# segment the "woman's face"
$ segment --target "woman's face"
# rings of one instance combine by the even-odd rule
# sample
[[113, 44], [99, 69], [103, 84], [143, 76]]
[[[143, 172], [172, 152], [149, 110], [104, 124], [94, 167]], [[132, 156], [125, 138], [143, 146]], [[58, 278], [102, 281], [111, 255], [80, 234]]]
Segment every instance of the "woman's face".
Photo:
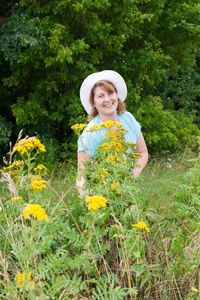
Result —
[[118, 99], [117, 94], [115, 91], [113, 92], [106, 91], [104, 90], [99, 86], [98, 85], [95, 89], [94, 94], [94, 106], [97, 110], [100, 116], [101, 115], [111, 115], [116, 113], [118, 105]]

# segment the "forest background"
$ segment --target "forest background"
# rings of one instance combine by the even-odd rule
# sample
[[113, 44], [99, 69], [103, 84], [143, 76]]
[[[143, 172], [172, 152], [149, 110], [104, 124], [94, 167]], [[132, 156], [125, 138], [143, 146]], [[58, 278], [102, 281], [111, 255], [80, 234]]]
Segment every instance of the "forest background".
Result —
[[[0, 0], [0, 153], [2, 169], [0, 179], [0, 281], [1, 299], [34, 300], [57, 299], [126, 300], [200, 300], [200, 214], [200, 154], [200, 129], [200, 4], [193, 0], [35, 0]], [[118, 151], [115, 163], [107, 161], [110, 156], [102, 147], [98, 160], [87, 161], [84, 175], [88, 178], [85, 189], [90, 189], [91, 199], [97, 201], [100, 194], [104, 199], [104, 205], [96, 211], [87, 209], [84, 197], [79, 196], [75, 186], [76, 168], [77, 135], [70, 129], [74, 123], [86, 123], [86, 115], [79, 98], [80, 84], [89, 73], [106, 69], [115, 70], [123, 76], [128, 86], [127, 108], [141, 124], [151, 159], [141, 176], [133, 181], [124, 152], [114, 149], [114, 154]], [[23, 140], [21, 145], [15, 143], [19, 133], [23, 129], [20, 139], [27, 135], [31, 138]], [[9, 151], [10, 140], [12, 145]]]
[[79, 98], [79, 89], [84, 78], [93, 72], [109, 69], [119, 72], [124, 78], [128, 87], [128, 94], [126, 102], [127, 108], [141, 124], [150, 155], [165, 151], [174, 151], [182, 147], [194, 145], [199, 131], [200, 115], [200, 9], [200, 4], [194, 0], [154, 0], [148, 1], [120, 0], [83, 0], [79, 1], [61, 0], [38, 1], [34, 0], [2, 0], [0, 6], [0, 64], [1, 68], [0, 77], [1, 82], [0, 91], [0, 152], [1, 156], [5, 154], [10, 140], [15, 141], [19, 131], [23, 128], [23, 134], [36, 135], [53, 150], [55, 157], [71, 158], [76, 156], [76, 136], [71, 129], [73, 123], [86, 123], [86, 115]]

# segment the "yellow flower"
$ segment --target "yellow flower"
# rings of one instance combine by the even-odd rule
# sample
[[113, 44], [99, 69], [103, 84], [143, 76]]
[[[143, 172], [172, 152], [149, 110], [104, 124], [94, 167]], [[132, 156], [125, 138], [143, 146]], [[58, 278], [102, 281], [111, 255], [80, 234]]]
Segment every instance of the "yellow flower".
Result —
[[97, 171], [95, 175], [96, 178], [100, 180], [103, 178], [110, 176], [109, 175], [109, 173], [107, 171], [103, 170], [102, 173], [104, 174], [101, 174], [101, 173]]
[[129, 131], [123, 128], [118, 128], [117, 131], [118, 134], [123, 134], [128, 132]]
[[[18, 282], [18, 286], [21, 287], [22, 285], [22, 283], [25, 279], [25, 274], [17, 273]], [[16, 277], [15, 278], [16, 280]]]
[[104, 122], [99, 125], [100, 129], [103, 127], [108, 128], [106, 129], [113, 127], [115, 124], [117, 127], [121, 127], [123, 125], [121, 123], [112, 121], [106, 121]]
[[17, 160], [19, 161], [13, 162], [13, 164], [7, 167], [3, 167], [4, 172], [5, 171], [15, 167], [17, 167], [23, 164], [23, 161], [21, 160]]
[[20, 171], [18, 170], [14, 170], [9, 173], [12, 178], [12, 179], [16, 179], [20, 177], [19, 176]]
[[27, 278], [28, 276], [29, 281], [31, 278], [31, 272], [29, 272]]
[[40, 175], [35, 175], [37, 176], [32, 176], [30, 180], [33, 181], [32, 186], [31, 184], [31, 188], [34, 192], [38, 192], [39, 190], [46, 189], [46, 185], [44, 180], [42, 180]]
[[34, 286], [34, 284], [35, 286], [34, 281], [30, 281], [28, 286], [30, 289], [31, 285]]
[[112, 131], [108, 131], [107, 134], [106, 132], [107, 138], [114, 140], [112, 141], [117, 141], [118, 140], [118, 136], [115, 132], [111, 130]]
[[14, 198], [10, 199], [10, 203], [11, 203], [16, 200], [20, 200], [21, 203], [22, 197], [18, 196], [16, 197], [12, 197]]
[[105, 174], [100, 176], [105, 176], [103, 177], [108, 176], [109, 176], [109, 173], [105, 170], [103, 170], [104, 173]]
[[138, 222], [138, 224], [132, 224], [132, 226], [140, 229], [144, 229], [148, 232], [150, 232], [150, 229], [148, 228], [146, 223], [144, 222]]
[[106, 207], [107, 199], [105, 197], [96, 195], [85, 199], [85, 202], [89, 203], [88, 208], [88, 210], [97, 210], [99, 208], [101, 207], [99, 206]]
[[87, 124], [77, 124], [79, 123], [73, 125], [72, 124], [71, 129], [75, 131], [78, 130], [83, 130], [86, 126], [87, 128]]
[[34, 171], [45, 169], [46, 171], [47, 169], [43, 164], [39, 164], [38, 166], [34, 168]]
[[[23, 283], [24, 284], [23, 280], [24, 282], [26, 278], [26, 274], [22, 273], [17, 273], [17, 276], [15, 277], [15, 281], [17, 278], [18, 282], [17, 280], [18, 287], [22, 287]], [[31, 272], [29, 272], [27, 276], [28, 282], [28, 287], [31, 287], [31, 285], [34, 286], [34, 281], [30, 281], [31, 277]]]
[[26, 208], [22, 212], [25, 218], [25, 219], [29, 219], [28, 218], [31, 214], [39, 220], [45, 219], [43, 220], [48, 221], [48, 217], [45, 213], [45, 211], [40, 205], [36, 204], [28, 204]]
[[45, 146], [42, 144], [41, 143], [39, 139], [33, 138], [28, 138], [26, 139], [22, 139], [18, 142], [17, 146], [14, 147], [13, 151], [17, 151], [21, 153], [22, 154], [24, 154], [27, 150], [31, 150], [37, 148], [39, 148], [39, 150], [44, 152], [45, 150], [46, 152]]
[[34, 192], [38, 192], [39, 190], [46, 189], [45, 181], [43, 180], [37, 180], [33, 182], [31, 188]]
[[118, 152], [124, 149], [123, 148], [123, 147], [121, 142], [119, 141], [116, 142], [116, 141], [112, 142], [111, 143], [112, 149], [117, 152]]
[[111, 145], [107, 144], [109, 143], [105, 143], [100, 145], [95, 149], [95, 151], [99, 151], [99, 149], [108, 150], [112, 149], [111, 148]]
[[102, 122], [98, 127], [98, 125], [94, 125], [88, 130], [86, 131], [88, 132], [92, 132], [98, 130], [100, 130], [104, 127], [108, 129], [114, 126], [115, 124], [117, 127], [121, 127], [122, 125], [121, 123], [112, 121], [104, 121], [106, 122]]
[[116, 155], [108, 155], [107, 160], [111, 162], [111, 165], [114, 165], [116, 161], [120, 161], [119, 157], [118, 159]]
[[119, 195], [120, 193], [120, 189], [116, 187], [119, 186], [120, 186], [120, 184], [113, 181], [113, 184], [111, 184], [111, 188], [114, 190], [116, 190]]

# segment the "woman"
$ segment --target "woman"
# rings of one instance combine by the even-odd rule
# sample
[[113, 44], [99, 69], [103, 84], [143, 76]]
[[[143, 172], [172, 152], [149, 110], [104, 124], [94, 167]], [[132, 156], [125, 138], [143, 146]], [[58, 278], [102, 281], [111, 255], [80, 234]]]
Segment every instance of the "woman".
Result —
[[[137, 167], [132, 171], [134, 176], [138, 176], [142, 171], [146, 165], [148, 160], [148, 153], [145, 141], [141, 131], [141, 126], [135, 119], [131, 113], [127, 112], [124, 103], [123, 103], [127, 95], [127, 89], [125, 81], [119, 73], [110, 70], [106, 70], [101, 72], [91, 74], [84, 80], [80, 89], [80, 95], [81, 101], [88, 115], [88, 119], [89, 123], [79, 138], [78, 143], [78, 176], [76, 182], [76, 186], [81, 196], [82, 194], [82, 187], [84, 183], [84, 176], [79, 176], [80, 170], [85, 168], [84, 162], [95, 155], [95, 150], [101, 143], [105, 136], [105, 130], [101, 130], [97, 132], [87, 132], [93, 125], [99, 125], [103, 122], [108, 121], [120, 122], [128, 132], [125, 135], [125, 142], [132, 142], [137, 144], [137, 152], [142, 156], [136, 160]], [[115, 125], [112, 130], [116, 130]]]

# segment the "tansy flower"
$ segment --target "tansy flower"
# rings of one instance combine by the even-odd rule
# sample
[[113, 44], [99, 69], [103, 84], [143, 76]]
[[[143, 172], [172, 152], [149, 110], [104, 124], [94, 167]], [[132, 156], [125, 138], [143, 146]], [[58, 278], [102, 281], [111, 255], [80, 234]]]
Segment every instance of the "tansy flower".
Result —
[[101, 127], [110, 128], [114, 126], [115, 124], [117, 127], [121, 127], [123, 125], [121, 123], [112, 121], [106, 121], [100, 124]]
[[88, 132], [92, 132], [99, 129], [99, 126], [98, 125], [94, 125], [90, 127], [91, 128], [86, 131]]
[[14, 147], [13, 151], [17, 151], [21, 153], [23, 155], [27, 150], [31, 150], [37, 148], [41, 151], [46, 151], [45, 146], [42, 144], [41, 143], [39, 139], [33, 138], [29, 138], [27, 139], [22, 139], [18, 142], [17, 146]]
[[145, 222], [138, 222], [138, 224], [132, 224], [132, 226], [137, 228], [144, 229], [148, 232], [150, 232], [150, 230], [147, 226]]
[[[111, 184], [111, 188], [114, 190], [116, 190], [119, 195], [120, 193], [120, 189], [118, 188], [120, 185], [120, 184], [113, 181], [113, 184]], [[118, 187], [117, 188], [117, 186], [118, 186]]]
[[83, 130], [86, 126], [87, 128], [87, 124], [77, 124], [79, 123], [73, 125], [72, 124], [71, 129], [75, 131], [81, 129], [79, 130]]
[[31, 214], [39, 220], [45, 219], [43, 220], [48, 221], [48, 217], [45, 213], [45, 211], [40, 205], [36, 204], [28, 204], [24, 210], [22, 211], [24, 212], [22, 212], [25, 218], [25, 219], [29, 219], [28, 218]]
[[38, 166], [34, 168], [34, 171], [46, 169], [44, 170], [48, 170], [47, 169], [43, 164], [39, 164]]
[[13, 179], [15, 179], [19, 178], [19, 175], [20, 171], [19, 170], [15, 170], [10, 172], [10, 177], [11, 175]]
[[112, 131], [108, 131], [107, 134], [106, 132], [107, 138], [114, 140], [112, 141], [117, 141], [119, 137], [115, 132], [111, 130]]
[[88, 208], [88, 210], [97, 210], [99, 208], [101, 207], [99, 206], [106, 207], [107, 199], [105, 197], [96, 195], [85, 199], [85, 202], [89, 203]]
[[100, 180], [103, 178], [110, 176], [109, 175], [109, 173], [107, 171], [103, 170], [102, 173], [98, 172], [99, 171], [95, 172], [98, 174], [95, 174], [95, 177]]
[[111, 146], [114, 151], [118, 152], [124, 149], [123, 148], [123, 147], [121, 142], [119, 141], [113, 141], [115, 142], [111, 142]]
[[[16, 278], [15, 276], [15, 281], [17, 278], [18, 282], [17, 280], [18, 287], [22, 287], [23, 283], [23, 282], [26, 278], [26, 274], [17, 273]], [[29, 272], [27, 276], [28, 282], [29, 280], [28, 285], [28, 287], [31, 287], [31, 285], [34, 286], [34, 281], [30, 281], [31, 277], [31, 272]]]
[[40, 175], [35, 175], [37, 176], [32, 176], [30, 180], [33, 181], [32, 186], [31, 184], [31, 188], [34, 192], [38, 192], [39, 190], [46, 189], [46, 185], [44, 180], [42, 180]]
[[45, 181], [43, 180], [37, 180], [33, 182], [31, 186], [31, 188], [36, 194], [39, 190], [46, 189]]
[[109, 176], [109, 173], [105, 170], [101, 171], [105, 173], [100, 175], [103, 176], [101, 177], [105, 178], [105, 176]]
[[18, 196], [16, 197], [12, 197], [14, 198], [10, 199], [10, 203], [11, 203], [16, 200], [19, 200], [21, 203], [22, 197]]
[[118, 134], [123, 134], [128, 132], [129, 131], [123, 128], [119, 128], [116, 130]]
[[108, 155], [107, 160], [111, 162], [111, 165], [114, 165], [116, 161], [120, 161], [119, 157], [118, 159], [116, 155]]
[[98, 127], [98, 125], [94, 125], [88, 130], [87, 131], [87, 132], [91, 132], [102, 129], [104, 127], [108, 129], [114, 126], [115, 124], [117, 127], [121, 127], [122, 125], [121, 123], [112, 121], [104, 121], [106, 122], [102, 122]]
[[[22, 285], [22, 283], [25, 279], [25, 274], [21, 273], [23, 274], [19, 273], [17, 273], [18, 285], [20, 288]], [[16, 280], [16, 277], [15, 278]]]
[[23, 164], [23, 161], [21, 160], [17, 160], [19, 161], [13, 162], [13, 164], [7, 167], [3, 167], [4, 172], [5, 171], [11, 169], [15, 167], [17, 167]]
[[110, 150], [112, 148], [110, 144], [106, 143], [99, 145], [95, 150], [95, 151], [99, 151], [99, 149], [108, 150]]

